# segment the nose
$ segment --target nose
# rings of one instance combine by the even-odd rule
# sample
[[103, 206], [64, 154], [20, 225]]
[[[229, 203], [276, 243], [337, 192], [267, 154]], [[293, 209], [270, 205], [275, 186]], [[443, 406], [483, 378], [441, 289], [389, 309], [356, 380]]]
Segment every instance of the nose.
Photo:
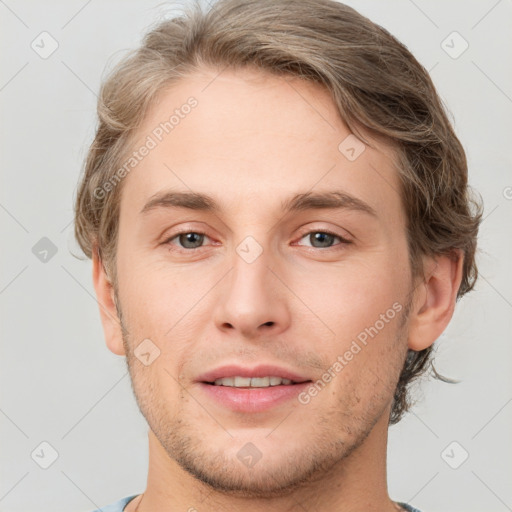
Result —
[[276, 272], [267, 265], [271, 262], [264, 251], [256, 260], [249, 263], [236, 254], [234, 258], [233, 267], [219, 287], [218, 303], [214, 313], [214, 321], [217, 328], [227, 333], [231, 332], [238, 338], [255, 339], [262, 335], [276, 335], [287, 329], [290, 323], [290, 312], [287, 300], [286, 288], [280, 278], [276, 277]]

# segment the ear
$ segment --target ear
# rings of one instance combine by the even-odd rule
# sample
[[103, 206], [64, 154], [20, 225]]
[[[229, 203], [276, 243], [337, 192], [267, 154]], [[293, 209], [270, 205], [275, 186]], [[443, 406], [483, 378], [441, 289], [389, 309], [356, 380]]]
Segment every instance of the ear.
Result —
[[102, 262], [98, 254], [96, 247], [94, 247], [92, 256], [93, 276], [93, 282], [99, 306], [102, 325], [107, 346], [111, 352], [117, 355], [126, 355], [123, 344], [121, 324], [118, 316], [114, 299], [114, 289], [106, 273]]
[[416, 289], [414, 307], [410, 317], [408, 347], [415, 351], [420, 351], [432, 345], [439, 337], [447, 326], [453, 315], [458, 291], [462, 278], [464, 255], [461, 250], [457, 250], [451, 255], [438, 256], [434, 259], [429, 258], [425, 266], [425, 280]]

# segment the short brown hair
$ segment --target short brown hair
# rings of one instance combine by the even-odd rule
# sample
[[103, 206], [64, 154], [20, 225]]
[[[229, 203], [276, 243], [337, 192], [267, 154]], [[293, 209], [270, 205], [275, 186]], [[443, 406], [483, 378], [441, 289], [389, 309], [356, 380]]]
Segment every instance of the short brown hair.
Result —
[[[332, 0], [303, 0], [296, 2], [281, 0], [220, 0], [205, 12], [197, 1], [180, 15], [161, 22], [145, 36], [142, 45], [117, 65], [102, 85], [98, 103], [99, 126], [87, 156], [76, 199], [75, 237], [89, 259], [96, 250], [116, 289], [117, 279], [115, 263], [122, 182], [108, 194], [95, 194], [119, 168], [149, 107], [160, 92], [185, 76], [206, 67], [216, 69], [252, 67], [281, 76], [292, 76], [321, 84], [330, 92], [341, 116], [353, 133], [371, 146], [365, 135], [389, 142], [395, 151], [397, 167], [401, 182], [401, 196], [407, 217], [407, 234], [412, 277], [422, 275], [422, 255], [453, 255], [456, 248], [464, 253], [463, 275], [457, 299], [472, 289], [477, 277], [475, 254], [478, 230], [482, 214], [482, 206], [470, 193], [465, 152], [451, 125], [444, 108], [427, 71], [402, 44], [387, 31], [350, 7]], [[394, 396], [390, 423], [397, 423], [411, 404], [407, 391], [408, 384], [427, 370], [432, 346], [417, 352], [409, 350]]]

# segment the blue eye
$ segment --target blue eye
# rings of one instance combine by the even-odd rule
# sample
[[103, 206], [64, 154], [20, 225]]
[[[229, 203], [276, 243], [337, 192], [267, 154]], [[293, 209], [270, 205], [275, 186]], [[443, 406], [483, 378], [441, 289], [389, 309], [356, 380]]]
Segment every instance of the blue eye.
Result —
[[[331, 246], [335, 238], [338, 238], [330, 233], [322, 232], [312, 232], [306, 235], [312, 246], [317, 248], [319, 247], [323, 248]], [[313, 245], [318, 242], [321, 245]]]
[[[309, 240], [311, 244], [310, 246], [316, 248], [331, 248], [335, 239], [341, 240], [341, 244], [335, 244], [338, 245], [347, 244], [351, 242], [342, 237], [333, 233], [326, 231], [311, 231], [302, 236], [301, 240], [305, 238]], [[320, 245], [313, 245], [317, 243]]]
[[165, 243], [170, 243], [174, 240], [177, 239], [183, 249], [195, 249], [199, 248], [202, 244], [206, 235], [204, 233], [192, 232], [184, 232], [176, 235], [166, 241]]
[[[305, 233], [299, 240], [308, 239], [310, 244], [304, 246], [320, 249], [328, 249], [352, 243], [348, 240], [329, 231], [318, 230]], [[204, 233], [193, 231], [186, 231], [176, 234], [166, 240], [163, 245], [168, 245], [177, 246], [177, 250], [191, 252], [202, 247], [205, 240], [208, 236]], [[335, 243], [337, 238], [341, 243]]]

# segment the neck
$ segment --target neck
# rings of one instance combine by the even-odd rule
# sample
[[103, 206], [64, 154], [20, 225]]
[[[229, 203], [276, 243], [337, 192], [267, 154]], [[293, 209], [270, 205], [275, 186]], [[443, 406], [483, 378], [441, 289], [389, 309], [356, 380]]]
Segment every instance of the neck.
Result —
[[389, 497], [387, 491], [386, 459], [388, 424], [385, 413], [379, 420], [364, 441], [342, 460], [337, 462], [326, 472], [316, 475], [315, 479], [293, 489], [287, 494], [276, 497], [250, 498], [235, 496], [213, 489], [191, 475], [170, 458], [151, 430], [148, 434], [149, 440], [149, 466], [147, 486], [142, 499], [137, 498], [130, 503], [124, 512], [162, 512], [170, 510], [181, 510], [193, 512], [235, 512], [241, 510], [248, 512], [291, 512], [307, 510], [321, 510], [328, 512], [377, 510], [387, 512], [401, 510]]

